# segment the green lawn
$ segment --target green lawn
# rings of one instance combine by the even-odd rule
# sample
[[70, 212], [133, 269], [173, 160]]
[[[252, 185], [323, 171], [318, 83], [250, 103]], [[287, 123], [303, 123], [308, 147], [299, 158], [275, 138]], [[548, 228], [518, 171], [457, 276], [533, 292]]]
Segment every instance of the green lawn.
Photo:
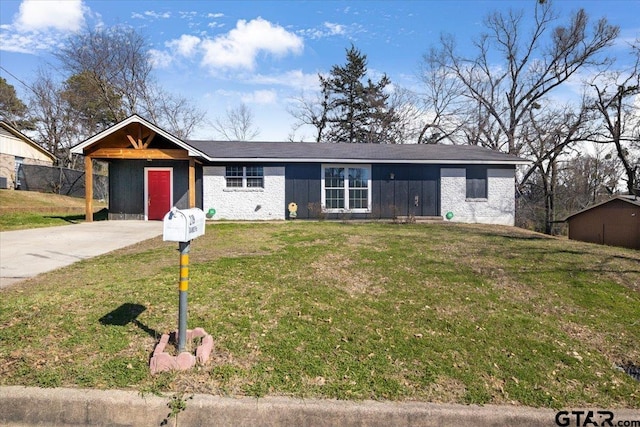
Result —
[[[0, 190], [0, 231], [5, 231], [63, 225], [81, 222], [85, 220], [85, 203], [84, 199], [48, 193], [43, 193], [28, 191]], [[107, 213], [104, 203], [94, 201], [94, 220], [106, 220]]]
[[203, 326], [216, 340], [211, 364], [186, 372], [149, 375], [148, 360], [160, 333], [176, 330], [178, 301], [178, 245], [156, 239], [67, 267], [0, 292], [0, 384], [137, 389], [145, 393], [162, 391], [257, 396], [274, 395], [347, 399], [405, 400], [489, 404], [510, 403], [548, 407], [640, 408], [640, 383], [615, 367], [627, 363], [640, 364], [640, 252], [574, 242], [507, 227], [442, 224], [397, 224], [288, 221], [280, 223], [208, 225], [206, 235], [192, 242], [189, 301], [189, 328]]

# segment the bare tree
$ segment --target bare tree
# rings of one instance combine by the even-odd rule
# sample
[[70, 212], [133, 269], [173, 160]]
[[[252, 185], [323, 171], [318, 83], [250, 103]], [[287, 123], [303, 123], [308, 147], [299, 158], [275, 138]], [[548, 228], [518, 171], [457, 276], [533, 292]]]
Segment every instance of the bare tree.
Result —
[[[322, 142], [327, 125], [328, 97], [328, 93], [324, 92], [322, 93], [316, 93], [315, 96], [303, 93], [292, 99], [292, 103], [288, 106], [288, 111], [293, 117], [297, 119], [293, 126], [292, 130], [294, 133], [298, 130], [307, 125], [314, 129], [314, 134], [313, 138], [315, 142]], [[289, 139], [294, 140], [293, 136]]]
[[[477, 57], [467, 58], [457, 55], [455, 39], [451, 36], [443, 35], [437, 54], [429, 56], [436, 61], [444, 76], [455, 79], [464, 89], [464, 94], [468, 98], [465, 124], [477, 123], [477, 129], [470, 134], [480, 145], [517, 155], [521, 152], [524, 142], [521, 137], [523, 123], [527, 121], [529, 112], [542, 104], [545, 97], [583, 68], [608, 64], [608, 59], [600, 55], [615, 39], [619, 32], [618, 27], [609, 25], [606, 19], [600, 19], [590, 30], [588, 17], [584, 10], [579, 10], [572, 15], [569, 23], [551, 28], [556, 18], [549, 2], [536, 2], [533, 25], [528, 34], [522, 26], [523, 13], [511, 11], [507, 14], [496, 12], [488, 16], [485, 21], [486, 32], [474, 43], [477, 53]], [[497, 54], [501, 59], [501, 65], [496, 67], [495, 58]]]
[[95, 96], [101, 97], [103, 103], [109, 107], [113, 116], [119, 121], [135, 113], [139, 113], [144, 96], [151, 74], [152, 68], [148, 53], [145, 39], [131, 27], [120, 25], [112, 27], [107, 27], [81, 32], [68, 39], [67, 43], [55, 54], [63, 69], [71, 75], [84, 75], [93, 80], [92, 85], [96, 90]]
[[[423, 92], [419, 94], [421, 105], [422, 116], [419, 120], [420, 124], [420, 131], [417, 139], [417, 143], [438, 143], [443, 141], [458, 142], [464, 139], [459, 136], [465, 125], [463, 120], [467, 118], [463, 113], [465, 106], [464, 87], [460, 81], [453, 76], [449, 75], [449, 71], [443, 66], [446, 62], [443, 52], [432, 48], [429, 54], [423, 55], [423, 60], [419, 72], [419, 77], [423, 84]], [[468, 138], [473, 145], [478, 145], [473, 143], [476, 138]]]
[[147, 117], [153, 122], [163, 127], [178, 138], [184, 139], [188, 139], [198, 125], [202, 124], [206, 113], [202, 110], [194, 106], [186, 97], [165, 91], [156, 84], [150, 82], [144, 94], [144, 108], [141, 114]]
[[620, 172], [618, 166], [619, 161], [606, 144], [593, 144], [592, 149], [576, 151], [576, 155], [569, 160], [561, 172], [558, 197], [562, 202], [566, 215], [583, 209], [590, 205], [606, 200], [614, 194], [620, 178]]
[[50, 72], [40, 69], [37, 78], [31, 86], [30, 108], [31, 114], [36, 123], [37, 140], [40, 144], [57, 157], [60, 164], [66, 165], [69, 159], [68, 153], [69, 147], [77, 141], [77, 131], [76, 114], [71, 114], [64, 96], [62, 86], [58, 84]]
[[153, 121], [177, 136], [186, 138], [204, 118], [204, 112], [197, 108], [186, 98], [168, 93], [158, 85], [153, 76], [151, 62], [145, 38], [134, 29], [123, 25], [100, 28], [79, 33], [69, 39], [66, 45], [58, 51], [56, 55], [64, 70], [72, 76], [83, 76], [87, 86], [94, 88], [94, 96], [98, 97], [102, 105], [110, 111], [110, 115], [119, 121], [133, 114], [139, 114]]
[[589, 84], [593, 94], [593, 108], [599, 113], [598, 132], [595, 141], [600, 143], [613, 144], [624, 171], [627, 190], [629, 194], [640, 194], [640, 181], [638, 183], [640, 168], [640, 42], [637, 40], [635, 44], [631, 46], [631, 51], [635, 58], [633, 65], [625, 71], [610, 71], [597, 75]]
[[[521, 136], [523, 141], [522, 154], [532, 160], [532, 165], [528, 167], [521, 179], [521, 183], [527, 183], [531, 192], [531, 186], [539, 186], [535, 192], [542, 203], [542, 218], [533, 218], [533, 222], [540, 222], [544, 225], [537, 228], [547, 234], [553, 234], [557, 215], [558, 189], [562, 164], [567, 162], [570, 149], [577, 143], [590, 138], [590, 131], [587, 118], [588, 111], [586, 104], [582, 103], [580, 108], [574, 110], [570, 105], [552, 108], [548, 106], [530, 111], [527, 120], [522, 127]], [[537, 177], [529, 182], [532, 176]]]
[[260, 131], [254, 124], [254, 117], [250, 108], [246, 104], [242, 103], [238, 107], [227, 109], [224, 117], [217, 117], [214, 121], [212, 125], [215, 131], [223, 138], [230, 141], [246, 141], [254, 139], [259, 135]]
[[[401, 143], [411, 143], [436, 142], [432, 139], [425, 141], [420, 141], [422, 134], [425, 115], [425, 111], [420, 105], [421, 103], [419, 95], [414, 92], [402, 87], [396, 85], [390, 95], [388, 101], [390, 107], [395, 112], [394, 119], [390, 127], [390, 132], [394, 133], [392, 140]], [[432, 133], [431, 137], [435, 136]]]

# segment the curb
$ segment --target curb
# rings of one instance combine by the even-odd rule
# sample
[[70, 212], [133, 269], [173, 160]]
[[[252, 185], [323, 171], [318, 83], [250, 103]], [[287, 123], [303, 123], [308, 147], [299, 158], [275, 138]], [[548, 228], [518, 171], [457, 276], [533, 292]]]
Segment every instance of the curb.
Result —
[[[336, 426], [449, 426], [472, 425], [480, 427], [489, 426], [556, 426], [555, 409], [489, 405], [484, 406], [424, 403], [416, 402], [396, 402], [319, 400], [315, 399], [305, 400], [281, 397], [249, 398], [232, 398], [198, 394], [187, 398], [185, 411], [179, 413], [177, 426]], [[169, 418], [171, 396], [141, 395], [135, 391], [55, 388], [47, 389], [17, 386], [0, 387], [0, 424], [9, 427], [42, 425], [57, 426], [151, 426], [174, 425], [174, 418]], [[639, 410], [614, 410], [617, 419], [633, 420], [640, 418]]]

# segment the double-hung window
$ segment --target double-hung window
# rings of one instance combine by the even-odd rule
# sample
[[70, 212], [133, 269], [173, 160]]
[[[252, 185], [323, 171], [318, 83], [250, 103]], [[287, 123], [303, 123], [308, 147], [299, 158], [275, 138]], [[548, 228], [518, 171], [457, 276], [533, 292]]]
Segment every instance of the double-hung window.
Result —
[[359, 212], [366, 213], [371, 211], [371, 167], [367, 165], [350, 166], [348, 165], [323, 165], [322, 176], [322, 203], [326, 212]]
[[226, 188], [264, 188], [264, 181], [263, 166], [227, 166], [225, 170]]

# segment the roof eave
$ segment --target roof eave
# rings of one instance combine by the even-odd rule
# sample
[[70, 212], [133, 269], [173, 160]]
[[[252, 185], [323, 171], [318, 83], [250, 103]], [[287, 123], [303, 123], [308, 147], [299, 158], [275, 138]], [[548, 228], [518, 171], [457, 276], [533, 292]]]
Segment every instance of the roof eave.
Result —
[[335, 158], [295, 158], [291, 157], [273, 158], [245, 157], [213, 157], [205, 156], [206, 160], [213, 162], [252, 162], [275, 163], [341, 163], [364, 164], [439, 164], [452, 165], [467, 164], [490, 165], [511, 165], [515, 166], [529, 164], [529, 161], [517, 160], [475, 160], [453, 159], [445, 159], [441, 160], [435, 159], [413, 159], [409, 160], [403, 159], [357, 159]]
[[22, 140], [48, 157], [53, 161], [57, 160], [56, 159], [55, 155], [54, 155], [45, 149], [25, 135], [7, 123], [3, 121], [0, 124], [0, 125], [17, 138]]
[[565, 222], [574, 217], [584, 213], [593, 209], [609, 203], [615, 200], [620, 200], [631, 204], [635, 206], [640, 206], [640, 203], [623, 196], [617, 196], [610, 199], [585, 208], [566, 217], [563, 221]]

